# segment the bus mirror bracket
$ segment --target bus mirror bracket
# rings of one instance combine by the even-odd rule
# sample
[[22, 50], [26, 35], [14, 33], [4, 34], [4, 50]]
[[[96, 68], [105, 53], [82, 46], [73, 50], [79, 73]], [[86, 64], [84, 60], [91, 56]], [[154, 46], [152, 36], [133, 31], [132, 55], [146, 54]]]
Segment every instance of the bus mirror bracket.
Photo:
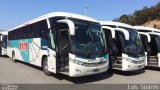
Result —
[[149, 34], [148, 33], [138, 32], [139, 34], [147, 36], [148, 42], [151, 42], [151, 38]]
[[112, 31], [111, 32], [112, 38], [115, 38], [115, 30], [113, 28], [106, 26], [102, 26], [103, 31], [105, 29]]
[[74, 23], [70, 20], [63, 19], [65, 20], [59, 20], [56, 22], [61, 23], [66, 23], [68, 25], [69, 29], [70, 35], [75, 35], [75, 27]]
[[129, 40], [129, 33], [126, 29], [118, 28], [114, 28], [115, 31], [119, 31], [123, 33], [124, 33], [125, 39], [128, 40]]

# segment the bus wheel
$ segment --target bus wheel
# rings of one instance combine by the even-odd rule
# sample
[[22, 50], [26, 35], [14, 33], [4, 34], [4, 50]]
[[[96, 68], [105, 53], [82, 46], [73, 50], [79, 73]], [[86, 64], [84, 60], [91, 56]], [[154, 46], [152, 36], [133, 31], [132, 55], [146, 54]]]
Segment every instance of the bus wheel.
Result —
[[46, 75], [51, 76], [52, 74], [52, 72], [48, 71], [48, 60], [46, 56], [43, 61], [43, 71]]
[[113, 70], [112, 67], [113, 64], [111, 58], [109, 61], [109, 67], [108, 72], [111, 73], [112, 73]]
[[15, 57], [15, 53], [13, 51], [12, 54], [12, 58], [11, 58], [13, 62], [16, 62], [17, 61]]

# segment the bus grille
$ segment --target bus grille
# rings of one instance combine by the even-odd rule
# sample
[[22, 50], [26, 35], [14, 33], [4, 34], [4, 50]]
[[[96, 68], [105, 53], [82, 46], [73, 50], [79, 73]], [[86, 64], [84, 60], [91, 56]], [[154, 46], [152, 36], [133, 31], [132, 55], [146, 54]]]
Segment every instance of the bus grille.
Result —
[[102, 66], [106, 64], [107, 62], [108, 61], [104, 62], [94, 63], [84, 63], [83, 66], [87, 67], [91, 67]]
[[144, 60], [136, 61], [133, 60], [132, 62], [136, 64], [140, 64], [144, 63]]

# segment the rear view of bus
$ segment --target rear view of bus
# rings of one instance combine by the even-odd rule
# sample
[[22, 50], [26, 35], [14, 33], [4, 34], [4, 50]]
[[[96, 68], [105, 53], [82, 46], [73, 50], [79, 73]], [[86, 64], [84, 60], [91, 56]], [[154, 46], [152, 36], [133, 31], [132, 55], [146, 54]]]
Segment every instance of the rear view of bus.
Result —
[[133, 28], [132, 26], [125, 24], [117, 22], [107, 21], [102, 21], [100, 22], [102, 26], [104, 31], [105, 31], [105, 36], [108, 43], [109, 41], [108, 48], [109, 46], [110, 58], [110, 68], [116, 69], [124, 71], [132, 71], [141, 69], [145, 67], [145, 53], [139, 36], [138, 31]]
[[[139, 32], [141, 35], [142, 42], [145, 49], [145, 50], [147, 57], [146, 66], [159, 67], [160, 67], [160, 31], [157, 29], [148, 27], [140, 26], [135, 26], [135, 27]], [[145, 35], [143, 34], [147, 34], [150, 36]]]
[[105, 39], [101, 27], [100, 23], [96, 20], [89, 17], [84, 16], [76, 14], [61, 12], [56, 12], [54, 13], [50, 13], [33, 20], [32, 20], [13, 29], [9, 32], [9, 50], [8, 52], [10, 57], [15, 61], [15, 60], [19, 60], [38, 66], [43, 67], [44, 73], [47, 75], [51, 75], [51, 73], [60, 73], [74, 77], [89, 75], [100, 73], [107, 71], [109, 63], [108, 60], [108, 51], [106, 45]]
[[7, 33], [8, 35], [7, 31], [0, 31], [0, 55], [5, 56], [7, 55]]

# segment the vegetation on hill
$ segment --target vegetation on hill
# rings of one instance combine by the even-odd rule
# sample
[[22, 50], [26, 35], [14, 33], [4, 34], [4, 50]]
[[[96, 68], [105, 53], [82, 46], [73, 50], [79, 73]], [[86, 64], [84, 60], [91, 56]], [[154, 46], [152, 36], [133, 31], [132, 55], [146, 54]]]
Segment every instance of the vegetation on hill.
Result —
[[[125, 23], [132, 25], [142, 25], [146, 23], [147, 22], [155, 20], [160, 21], [160, 3], [159, 1], [156, 5], [149, 7], [145, 7], [141, 10], [137, 10], [132, 14], [127, 15], [125, 14], [121, 16], [120, 17], [113, 20], [114, 21]], [[156, 25], [152, 25], [155, 27], [156, 29]]]

